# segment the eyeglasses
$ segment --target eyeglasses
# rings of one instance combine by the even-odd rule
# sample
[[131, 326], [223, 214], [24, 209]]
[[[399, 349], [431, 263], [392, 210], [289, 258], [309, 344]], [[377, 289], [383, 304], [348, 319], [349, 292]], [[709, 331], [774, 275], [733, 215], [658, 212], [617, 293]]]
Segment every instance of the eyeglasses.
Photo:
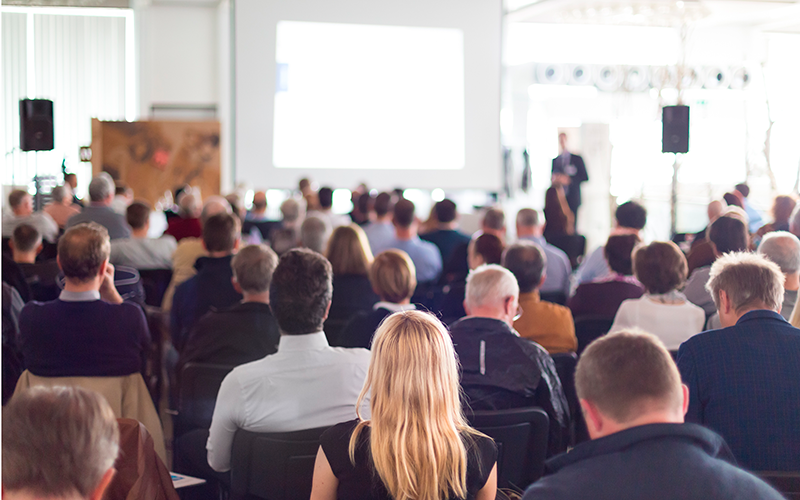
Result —
[[512, 321], [514, 322], [521, 318], [521, 317], [523, 314], [523, 309], [518, 305], [516, 314], [513, 318]]

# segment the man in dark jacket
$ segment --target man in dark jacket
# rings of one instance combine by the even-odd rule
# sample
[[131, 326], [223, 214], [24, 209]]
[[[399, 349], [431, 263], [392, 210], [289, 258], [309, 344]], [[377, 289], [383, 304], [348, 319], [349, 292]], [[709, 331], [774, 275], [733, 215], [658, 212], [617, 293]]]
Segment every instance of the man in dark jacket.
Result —
[[722, 437], [699, 425], [683, 423], [689, 400], [688, 388], [682, 384], [676, 366], [661, 342], [652, 335], [640, 332], [620, 332], [597, 339], [582, 354], [576, 371], [576, 385], [591, 441], [581, 443], [568, 453], [547, 461], [547, 469], [552, 473], [533, 484], [525, 493], [523, 500], [579, 499], [588, 498], [599, 500], [667, 499], [742, 500], [748, 499], [775, 500], [782, 498], [779, 493], [758, 478], [732, 465], [733, 458]]
[[519, 308], [519, 288], [515, 277], [509, 270], [497, 265], [483, 265], [468, 275], [464, 305], [468, 315], [451, 326], [451, 334], [462, 369], [461, 384], [469, 407], [473, 410], [496, 410], [525, 407], [540, 406], [547, 412], [550, 419], [548, 452], [551, 456], [566, 449], [565, 431], [569, 419], [567, 402], [552, 359], [545, 349], [535, 342], [521, 338], [512, 325]]

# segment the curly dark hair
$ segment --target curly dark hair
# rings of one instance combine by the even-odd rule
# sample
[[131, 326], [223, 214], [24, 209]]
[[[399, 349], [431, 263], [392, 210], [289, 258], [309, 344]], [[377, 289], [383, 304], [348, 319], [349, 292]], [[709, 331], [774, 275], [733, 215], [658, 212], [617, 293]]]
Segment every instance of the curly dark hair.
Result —
[[273, 274], [270, 286], [270, 307], [283, 334], [298, 335], [322, 331], [327, 309], [333, 293], [331, 264], [324, 256], [307, 249], [292, 249], [282, 256]]

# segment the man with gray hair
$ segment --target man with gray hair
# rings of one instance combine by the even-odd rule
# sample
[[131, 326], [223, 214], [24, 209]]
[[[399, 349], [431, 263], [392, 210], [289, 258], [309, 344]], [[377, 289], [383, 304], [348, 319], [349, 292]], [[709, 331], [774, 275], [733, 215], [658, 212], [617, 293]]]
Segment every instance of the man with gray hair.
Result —
[[42, 211], [50, 215], [60, 228], [64, 228], [69, 218], [81, 212], [81, 207], [73, 202], [72, 191], [69, 185], [66, 184], [62, 186], [56, 186], [51, 192], [51, 202], [44, 207]]
[[796, 304], [800, 285], [800, 239], [791, 233], [783, 230], [766, 234], [762, 239], [757, 251], [779, 266], [784, 276], [784, 296], [780, 313], [788, 321]]
[[722, 435], [730, 446], [739, 464], [751, 470], [772, 471], [800, 471], [800, 429], [796, 424], [800, 419], [800, 378], [794, 375], [800, 373], [800, 330], [793, 327], [779, 314], [783, 300], [785, 278], [778, 265], [757, 254], [740, 252], [723, 255], [712, 266], [707, 287], [717, 307], [722, 328], [698, 334], [682, 344], [678, 353], [677, 364], [690, 396], [686, 420], [704, 425]]
[[464, 307], [468, 316], [451, 325], [451, 334], [462, 369], [461, 382], [467, 405], [473, 410], [495, 410], [534, 406], [540, 406], [548, 413], [550, 424], [548, 451], [550, 455], [564, 451], [567, 443], [563, 436], [569, 420], [567, 403], [552, 359], [544, 348], [532, 341], [520, 337], [511, 325], [519, 313], [519, 287], [516, 279], [510, 271], [498, 265], [483, 265], [470, 272], [467, 279]]
[[305, 219], [302, 224], [300, 230], [300, 246], [314, 251], [321, 254], [324, 254], [328, 238], [328, 227], [322, 219], [314, 216], [310, 216]]
[[572, 270], [569, 258], [564, 251], [548, 243], [543, 236], [543, 229], [544, 225], [540, 219], [537, 211], [530, 208], [523, 208], [517, 213], [516, 222], [517, 238], [522, 241], [531, 241], [539, 246], [544, 252], [546, 259], [545, 279], [540, 288], [541, 293], [562, 293], [567, 297], [570, 287], [570, 277]]
[[25, 190], [15, 189], [8, 195], [8, 203], [12, 213], [4, 215], [2, 221], [2, 236], [9, 239], [18, 225], [25, 224], [32, 226], [41, 234], [43, 238], [49, 242], [54, 243], [58, 240], [59, 228], [55, 221], [47, 213], [39, 212], [34, 212], [33, 199], [31, 195]]
[[131, 237], [131, 229], [126, 222], [124, 216], [114, 211], [111, 207], [115, 194], [115, 182], [107, 172], [102, 172], [93, 178], [89, 186], [90, 205], [83, 208], [82, 212], [69, 218], [65, 227], [69, 228], [81, 223], [90, 222], [95, 222], [105, 227], [108, 231], [110, 239], [127, 238]]

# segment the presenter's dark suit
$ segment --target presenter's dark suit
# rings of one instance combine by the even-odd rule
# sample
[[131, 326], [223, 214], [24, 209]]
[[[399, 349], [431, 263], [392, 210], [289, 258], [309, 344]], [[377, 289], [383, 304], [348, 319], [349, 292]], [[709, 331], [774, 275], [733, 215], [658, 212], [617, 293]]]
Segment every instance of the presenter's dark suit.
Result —
[[744, 314], [734, 326], [698, 334], [683, 343], [679, 349], [677, 362], [683, 381], [689, 388], [690, 401], [686, 421], [701, 424], [720, 434], [729, 445], [739, 464], [749, 470], [762, 471], [800, 471], [800, 391], [800, 330], [791, 326], [780, 314], [767, 310], [756, 310]]
[[583, 157], [570, 153], [569, 161], [566, 161], [564, 156], [560, 155], [552, 160], [552, 174], [563, 174], [569, 176], [571, 182], [568, 186], [564, 186], [566, 200], [569, 207], [577, 219], [577, 211], [582, 202], [581, 197], [581, 188], [580, 184], [589, 180]]

